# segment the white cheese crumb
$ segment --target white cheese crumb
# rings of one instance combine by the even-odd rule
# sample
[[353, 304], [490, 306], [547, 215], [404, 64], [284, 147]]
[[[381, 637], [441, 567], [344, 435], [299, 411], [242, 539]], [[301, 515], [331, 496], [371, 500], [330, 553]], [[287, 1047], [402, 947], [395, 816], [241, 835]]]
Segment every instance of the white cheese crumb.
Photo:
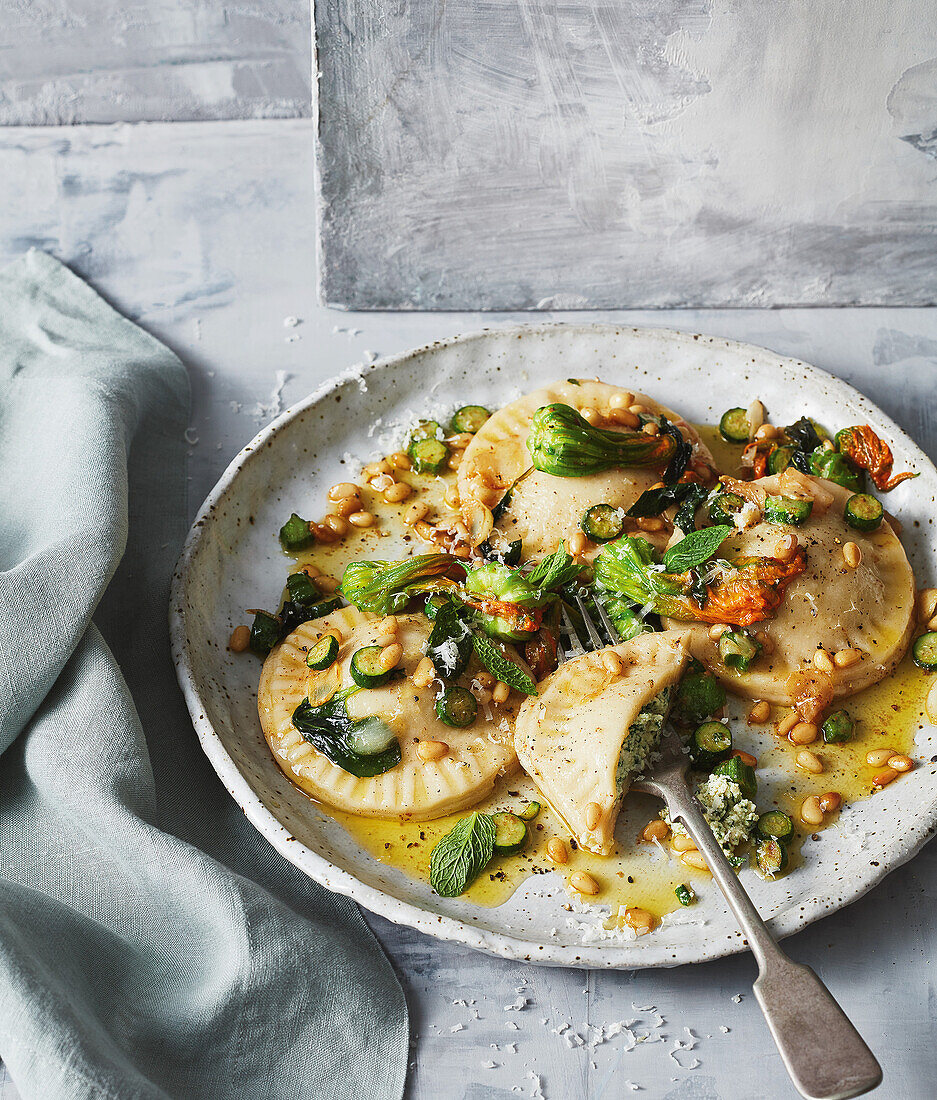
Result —
[[461, 1023], [457, 1023], [449, 1028], [450, 1033], [455, 1033], [465, 1030], [465, 1025]]
[[286, 316], [283, 321], [283, 326], [287, 328], [293, 328], [301, 324], [301, 319], [294, 316]]

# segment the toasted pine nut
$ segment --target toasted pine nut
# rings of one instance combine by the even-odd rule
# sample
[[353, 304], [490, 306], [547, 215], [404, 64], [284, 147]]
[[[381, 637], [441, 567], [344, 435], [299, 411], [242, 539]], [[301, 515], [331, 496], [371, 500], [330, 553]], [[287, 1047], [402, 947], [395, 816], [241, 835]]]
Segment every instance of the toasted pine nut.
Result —
[[387, 461], [394, 469], [403, 470], [408, 470], [412, 468], [412, 462], [408, 455], [402, 451], [398, 451], [389, 456]]
[[396, 615], [388, 615], [381, 619], [377, 625], [377, 629], [380, 634], [396, 633], [399, 628], [399, 621]]
[[362, 470], [362, 475], [367, 481], [381, 474], [388, 474], [391, 468], [390, 464], [384, 459], [379, 460], [365, 465]]
[[648, 532], [658, 532], [664, 530], [665, 522], [657, 517], [641, 517], [636, 520], [636, 524], [639, 529]]
[[683, 852], [681, 856], [681, 862], [685, 865], [701, 871], [709, 871], [709, 867], [701, 853], [697, 850]]
[[458, 433], [446, 439], [447, 446], [455, 450], [465, 450], [472, 441], [473, 437], [472, 433], [464, 432], [466, 433]]
[[795, 534], [789, 533], [780, 538], [775, 548], [774, 555], [780, 561], [785, 562], [789, 561], [795, 554], [799, 546], [799, 542]]
[[795, 710], [777, 723], [776, 728], [776, 732], [782, 736], [787, 736], [794, 727], [800, 723], [800, 716]]
[[842, 802], [842, 797], [837, 791], [828, 791], [818, 797], [819, 804], [821, 811], [825, 814], [835, 812], [840, 806]]
[[320, 574], [315, 580], [319, 588], [324, 592], [329, 593], [334, 591], [340, 586], [340, 581], [326, 574]]
[[640, 421], [638, 417], [625, 408], [611, 408], [608, 419], [614, 423], [632, 430], [637, 430], [640, 426]]
[[875, 775], [872, 780], [873, 786], [877, 788], [881, 788], [889, 784], [898, 777], [899, 772], [891, 767], [888, 767]]
[[846, 649], [835, 652], [833, 656], [833, 662], [836, 667], [842, 669], [851, 667], [858, 663], [861, 659], [861, 651], [857, 649]]
[[251, 633], [250, 628], [245, 625], [239, 625], [233, 631], [230, 637], [228, 647], [231, 651], [237, 653], [244, 652], [249, 646]]
[[341, 537], [334, 531], [332, 527], [324, 523], [312, 522], [309, 525], [317, 540], [326, 543], [332, 543], [337, 541]]
[[833, 673], [835, 666], [833, 660], [825, 650], [819, 649], [814, 652], [813, 663], [818, 670], [827, 673]]
[[588, 802], [585, 808], [585, 818], [588, 829], [594, 830], [601, 817], [601, 808], [599, 804], [594, 802]]
[[669, 835], [670, 831], [669, 826], [661, 818], [656, 818], [647, 824], [641, 834], [643, 839], [649, 842], [658, 841], [662, 841]]
[[789, 740], [794, 744], [803, 745], [809, 745], [816, 741], [818, 734], [818, 728], [816, 724], [811, 722], [798, 722], [791, 730], [788, 735]]
[[417, 743], [417, 752], [420, 758], [425, 762], [435, 762], [445, 757], [449, 751], [449, 745], [445, 742], [434, 740], [424, 740]]
[[809, 796], [803, 803], [801, 807], [800, 814], [802, 821], [807, 824], [816, 826], [823, 823], [823, 813], [817, 796]]
[[398, 643], [393, 643], [383, 648], [377, 660], [378, 667], [385, 671], [389, 671], [398, 665], [403, 655], [403, 647]]
[[757, 758], [753, 755], [743, 750], [735, 749], [731, 755], [740, 759], [741, 762], [753, 768], [757, 767]]
[[617, 675], [621, 673], [622, 667], [622, 659], [618, 653], [610, 649], [605, 649], [601, 655], [601, 662], [606, 671], [613, 675]]
[[377, 636], [375, 640], [374, 644], [381, 646], [382, 650], [397, 642], [397, 637], [396, 632], [392, 632], [388, 631]]
[[937, 612], [937, 588], [927, 588], [919, 591], [917, 595], [917, 616], [919, 621], [924, 622], [928, 622]]
[[756, 701], [749, 712], [748, 719], [748, 724], [753, 725], [759, 725], [763, 724], [767, 721], [770, 714], [770, 704], [766, 701]]
[[490, 702], [492, 697], [492, 692], [486, 689], [476, 685], [473, 685], [471, 690], [477, 702], [481, 706], [483, 706]]
[[345, 517], [354, 512], [361, 510], [361, 501], [359, 496], [355, 495], [335, 501], [329, 501], [328, 510], [330, 514]]
[[709, 626], [708, 635], [711, 640], [716, 641], [729, 629], [728, 624], [717, 624], [719, 623]]
[[411, 486], [405, 482], [397, 482], [385, 489], [384, 494], [385, 501], [392, 504], [401, 503], [409, 498], [412, 494], [413, 490]]
[[585, 408], [579, 410], [581, 416], [590, 424], [594, 423], [598, 418], [598, 411], [592, 408]]
[[458, 508], [460, 503], [460, 496], [457, 485], [453, 485], [448, 489], [444, 495], [444, 500], [447, 506], [451, 508]]
[[435, 677], [435, 670], [432, 661], [429, 657], [423, 657], [416, 667], [412, 675], [412, 679], [415, 686], [419, 688], [424, 688], [428, 686]]
[[557, 837], [552, 837], [547, 845], [547, 853], [552, 862], [559, 864], [566, 864], [568, 861], [568, 852], [567, 847], [564, 841]]
[[634, 395], [625, 391], [613, 393], [609, 400], [609, 407], [614, 410], [627, 409], [634, 403]]
[[311, 563], [307, 563], [301, 567], [300, 571], [304, 573], [311, 578], [315, 579], [321, 575], [321, 570], [315, 565]]
[[673, 832], [671, 839], [671, 847], [676, 851], [681, 853], [697, 850], [697, 844], [688, 836], [679, 832]]
[[569, 553], [574, 557], [578, 557], [585, 551], [588, 541], [584, 532], [580, 531], [576, 531], [570, 536], [568, 544], [569, 546]]
[[498, 681], [495, 685], [492, 691], [492, 701], [497, 704], [502, 704], [506, 702], [510, 695], [510, 686], [504, 682]]
[[648, 413], [650, 410], [644, 404], [638, 403], [628, 405], [629, 411], [637, 415]]
[[424, 501], [418, 501], [411, 505], [404, 516], [404, 523], [409, 526], [413, 526], [424, 518], [428, 513], [430, 509], [430, 505]]
[[572, 874], [569, 879], [569, 885], [576, 891], [583, 894], [592, 895], [597, 895], [600, 890], [599, 883], [587, 872], [579, 871]]
[[906, 755], [900, 753], [894, 755], [888, 759], [887, 763], [888, 767], [900, 773], [906, 772], [912, 770], [914, 765], [912, 759]]
[[348, 530], [348, 524], [344, 518], [339, 515], [334, 514], [330, 514], [325, 517], [324, 524], [330, 528], [337, 536], [344, 536]]
[[813, 774], [819, 774], [823, 772], [824, 766], [822, 761], [816, 754], [809, 750], [804, 749], [797, 753], [795, 759], [796, 765]]
[[749, 439], [758, 438], [756, 434], [758, 430], [765, 422], [766, 410], [764, 405], [757, 397], [749, 406], [746, 412], [746, 417], [749, 427]]
[[382, 493], [396, 484], [395, 478], [390, 474], [380, 474], [369, 480], [369, 486], [374, 490]]
[[368, 528], [374, 525], [376, 521], [374, 514], [366, 510], [362, 510], [349, 515], [348, 520], [353, 526], [360, 528]]
[[779, 435], [777, 427], [769, 424], [763, 424], [754, 431], [754, 439], [760, 441], [764, 441], [776, 438]]
[[464, 452], [460, 451], [454, 451], [450, 456], [447, 463], [448, 470], [457, 470], [461, 464]]
[[852, 569], [856, 569], [861, 562], [862, 558], [862, 552], [859, 546], [854, 542], [851, 541], [844, 544], [842, 551], [844, 560], [847, 566]]
[[489, 689], [492, 688], [496, 681], [493, 675], [485, 670], [479, 672], [475, 678], [481, 686]]
[[628, 907], [625, 912], [625, 923], [635, 931], [636, 935], [642, 935], [647, 934], [653, 929], [655, 921], [653, 915], [646, 910], [636, 907]]
[[652, 436], [658, 436], [660, 430], [658, 425], [651, 420], [643, 425], [642, 429], [643, 433]]
[[935, 678], [928, 691], [925, 701], [925, 712], [932, 723], [937, 724], [937, 678]]
[[889, 747], [885, 747], [869, 751], [866, 756], [866, 764], [872, 767], [880, 767], [886, 764], [891, 756], [896, 755], [896, 749]]
[[359, 495], [359, 486], [350, 482], [344, 482], [333, 485], [329, 490], [327, 495], [329, 500], [336, 501]]
[[937, 614], [926, 623], [926, 630], [931, 631], [937, 630]]

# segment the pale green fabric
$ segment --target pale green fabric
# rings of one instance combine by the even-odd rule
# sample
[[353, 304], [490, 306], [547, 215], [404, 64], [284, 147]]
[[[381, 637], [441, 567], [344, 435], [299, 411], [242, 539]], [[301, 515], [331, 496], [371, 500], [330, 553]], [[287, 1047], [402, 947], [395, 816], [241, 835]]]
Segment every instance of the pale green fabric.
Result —
[[33, 251], [0, 274], [0, 1056], [25, 1100], [75, 1098], [342, 1098], [392, 1100], [402, 1093], [408, 1049], [405, 999], [393, 971], [354, 905], [321, 889], [287, 864], [256, 833], [221, 786], [199, 748], [172, 673], [166, 624], [169, 578], [185, 529], [184, 485], [188, 384], [181, 362], [166, 348], [119, 315], [57, 261]]

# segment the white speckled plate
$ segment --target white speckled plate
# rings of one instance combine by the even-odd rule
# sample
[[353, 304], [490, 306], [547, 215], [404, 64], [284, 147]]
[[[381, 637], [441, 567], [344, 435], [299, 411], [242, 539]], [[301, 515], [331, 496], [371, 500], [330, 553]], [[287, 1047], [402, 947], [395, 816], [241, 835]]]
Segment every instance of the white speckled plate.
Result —
[[[208, 498], [190, 532], [174, 578], [171, 605], [173, 657], [198, 736], [219, 776], [252, 822], [281, 854], [323, 885], [396, 922], [499, 955], [541, 963], [622, 968], [683, 964], [743, 950], [739, 934], [714, 886], [693, 909], [637, 941], [587, 942], [560, 907], [566, 899], [555, 875], [532, 876], [505, 905], [491, 909], [437, 897], [427, 886], [373, 859], [283, 776], [266, 748], [256, 714], [257, 661], [228, 654], [225, 641], [246, 607], [275, 604], [287, 570], [275, 536], [288, 512], [321, 512], [327, 486], [348, 476], [348, 456], [377, 457], [380, 430], [475, 400], [495, 408], [520, 393], [564, 376], [594, 376], [655, 395], [695, 422], [713, 422], [725, 408], [761, 397], [776, 423], [786, 423], [806, 412], [834, 425], [868, 422], [893, 444], [897, 469], [914, 468], [922, 476], [890, 493], [887, 506], [905, 523], [905, 541], [920, 585], [935, 583], [937, 564], [933, 523], [937, 508], [937, 471], [906, 434], [854, 389], [818, 369], [756, 347], [671, 331], [575, 325], [497, 329], [440, 343], [360, 368], [328, 383], [262, 431], [235, 459]], [[857, 898], [920, 848], [937, 823], [937, 766], [928, 762], [874, 797], [850, 806], [838, 826], [824, 830], [795, 872], [771, 884], [744, 870], [745, 883], [778, 934], [786, 935]], [[917, 758], [937, 758], [937, 730], [927, 725], [917, 734]]]

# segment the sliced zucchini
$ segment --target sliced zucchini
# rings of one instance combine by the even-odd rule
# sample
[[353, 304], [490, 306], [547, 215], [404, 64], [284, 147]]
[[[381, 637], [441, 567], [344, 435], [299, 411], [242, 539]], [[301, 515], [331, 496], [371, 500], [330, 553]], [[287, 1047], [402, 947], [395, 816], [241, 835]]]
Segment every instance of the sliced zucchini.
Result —
[[309, 521], [305, 520], [297, 514], [293, 513], [279, 531], [279, 538], [282, 548], [289, 552], [299, 551], [311, 545], [315, 537], [311, 529]]
[[742, 510], [747, 502], [740, 495], [733, 493], [720, 493], [709, 504], [710, 517], [714, 524], [725, 524], [734, 525], [736, 517]]
[[824, 742], [830, 744], [847, 742], [851, 740], [854, 732], [855, 724], [846, 710], [838, 710], [828, 716], [822, 724], [821, 731]]
[[744, 797], [754, 802], [757, 794], [757, 781], [754, 770], [751, 766], [743, 762], [740, 757], [735, 756], [723, 761], [713, 769], [713, 774], [725, 776], [738, 785]]
[[337, 657], [339, 646], [336, 638], [332, 635], [326, 635], [315, 643], [307, 652], [306, 661], [307, 667], [317, 671], [321, 671], [331, 667]]
[[504, 856], [514, 854], [523, 848], [527, 839], [527, 827], [524, 821], [518, 816], [509, 812], [500, 812], [492, 815], [496, 829], [494, 843], [494, 853]]
[[378, 688], [387, 683], [392, 677], [394, 670], [384, 670], [379, 663], [379, 659], [384, 647], [378, 645], [371, 645], [357, 650], [353, 655], [350, 662], [350, 671], [352, 678], [357, 685], [363, 688]]
[[850, 497], [845, 504], [844, 515], [847, 524], [854, 529], [863, 532], [872, 532], [880, 526], [884, 516], [884, 510], [882, 505], [872, 494], [858, 493]]
[[719, 423], [719, 432], [726, 441], [736, 443], [747, 443], [749, 438], [750, 426], [746, 409], [738, 407], [727, 410], [722, 416]]
[[788, 854], [786, 846], [780, 839], [772, 838], [759, 838], [755, 845], [755, 859], [758, 870], [766, 878], [773, 878], [784, 871], [788, 864]]
[[362, 756], [374, 756], [387, 750], [397, 739], [393, 729], [378, 717], [368, 717], [353, 724], [347, 736], [346, 741], [348, 748], [355, 753]]
[[280, 639], [282, 626], [279, 619], [265, 611], [256, 611], [251, 629], [249, 645], [252, 652], [261, 657], [266, 657]]
[[912, 647], [912, 657], [916, 665], [926, 671], [930, 672], [937, 671], [937, 631], [928, 631], [917, 638]]
[[727, 668], [732, 668], [740, 672], [745, 672], [762, 651], [762, 645], [743, 631], [727, 630], [721, 634], [718, 644], [719, 657]]
[[773, 810], [760, 815], [757, 824], [757, 831], [760, 836], [767, 839], [776, 839], [786, 842], [793, 834], [793, 821], [787, 814], [779, 810]]
[[541, 804], [536, 801], [531, 801], [517, 814], [523, 821], [530, 821], [535, 819], [538, 815], [541, 809]]
[[449, 450], [445, 443], [435, 438], [422, 438], [411, 443], [407, 453], [411, 460], [413, 469], [419, 473], [427, 473], [438, 474], [445, 468], [449, 457]]
[[781, 445], [773, 448], [768, 455], [767, 464], [767, 472], [770, 474], [780, 474], [790, 466], [795, 448], [791, 445]]
[[434, 420], [421, 420], [410, 432], [407, 439], [407, 446], [409, 448], [414, 443], [428, 438], [440, 440], [445, 434], [440, 424]]
[[730, 728], [719, 721], [708, 721], [699, 726], [694, 732], [690, 754], [694, 765], [701, 770], [709, 770], [721, 761], [727, 759], [732, 749], [732, 738]]
[[695, 893], [688, 884], [680, 884], [675, 887], [674, 892], [679, 902], [682, 906], [690, 906], [696, 898]]
[[463, 687], [457, 686], [451, 686], [436, 701], [436, 712], [441, 721], [450, 727], [464, 728], [472, 724], [477, 716], [477, 701], [470, 691]]
[[802, 499], [780, 496], [767, 496], [764, 507], [764, 518], [766, 522], [796, 526], [800, 526], [810, 517], [813, 507], [813, 499]]
[[466, 405], [459, 409], [453, 416], [450, 422], [450, 428], [453, 433], [476, 433], [491, 416], [490, 411], [479, 405]]
[[581, 529], [592, 542], [601, 543], [612, 541], [621, 535], [624, 527], [624, 521], [620, 510], [608, 504], [599, 504], [591, 506], [584, 514], [581, 523]]

